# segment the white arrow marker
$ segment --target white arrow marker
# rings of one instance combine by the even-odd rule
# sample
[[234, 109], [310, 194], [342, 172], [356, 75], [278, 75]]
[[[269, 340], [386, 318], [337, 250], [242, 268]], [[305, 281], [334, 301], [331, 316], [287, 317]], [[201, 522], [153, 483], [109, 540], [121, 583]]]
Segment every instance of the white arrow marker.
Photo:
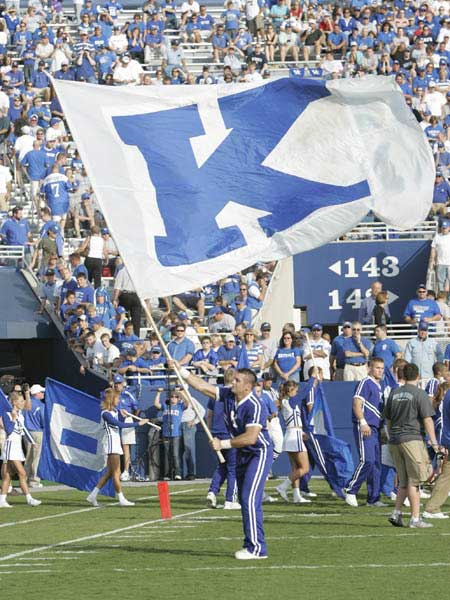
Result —
[[391, 291], [388, 290], [387, 292], [388, 296], [388, 304], [390, 304], [396, 301], [399, 297]]
[[242, 205], [233, 201], [229, 201], [216, 217], [216, 221], [220, 229], [228, 227], [235, 226], [239, 228], [247, 243], [247, 245], [266, 244], [268, 239], [264, 231], [258, 221], [259, 218], [267, 216], [273, 213]]
[[337, 275], [341, 275], [341, 262], [340, 260], [329, 266], [329, 270], [330, 270], [337, 274]]
[[190, 142], [199, 169], [218, 148], [231, 132], [232, 128], [226, 129], [219, 106], [217, 98], [209, 98], [204, 101], [198, 103], [198, 111], [205, 133], [199, 136], [191, 137]]

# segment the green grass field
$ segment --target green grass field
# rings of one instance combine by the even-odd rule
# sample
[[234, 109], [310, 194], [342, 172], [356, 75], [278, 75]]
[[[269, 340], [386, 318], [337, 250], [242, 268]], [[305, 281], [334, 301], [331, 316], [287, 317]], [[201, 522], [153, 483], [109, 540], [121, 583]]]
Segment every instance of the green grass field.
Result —
[[[270, 557], [264, 561], [236, 561], [232, 555], [242, 544], [240, 512], [205, 509], [206, 484], [189, 482], [182, 485], [170, 485], [173, 520], [161, 522], [155, 484], [126, 488], [126, 496], [138, 502], [135, 507], [121, 508], [102, 498], [103, 509], [94, 509], [84, 501], [85, 493], [68, 490], [59, 491], [49, 488], [35, 496], [45, 503], [34, 509], [25, 505], [23, 497], [11, 498], [14, 509], [0, 510], [0, 598], [29, 598], [40, 600], [164, 598], [209, 599], [300, 598], [304, 599], [409, 598], [413, 595], [441, 599], [447, 598], [450, 572], [449, 544], [450, 521], [436, 521], [433, 529], [423, 530], [395, 529], [387, 521], [389, 509], [364, 507], [362, 498], [358, 510], [332, 497], [322, 481], [314, 480], [312, 488], [320, 494], [312, 504], [296, 506], [279, 502], [265, 506], [265, 526]], [[269, 482], [268, 487], [273, 489], [277, 482]]]

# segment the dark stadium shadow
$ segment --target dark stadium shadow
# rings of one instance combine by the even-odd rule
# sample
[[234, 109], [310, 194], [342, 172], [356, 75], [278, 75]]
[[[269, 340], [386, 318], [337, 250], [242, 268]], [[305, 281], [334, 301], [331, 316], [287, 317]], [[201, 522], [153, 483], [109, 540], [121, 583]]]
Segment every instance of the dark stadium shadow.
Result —
[[[230, 556], [230, 552], [221, 552], [206, 550], [201, 552], [190, 549], [165, 548], [151, 547], [153, 546], [145, 547], [141, 545], [134, 546], [128, 545], [120, 545], [120, 551], [134, 553], [154, 555], [183, 556], [197, 556], [202, 558], [214, 556], [221, 558]], [[94, 544], [96, 545], [91, 547], [97, 550], [115, 550], [118, 548], [111, 548], [111, 546]], [[179, 543], [183, 543], [181, 539]]]

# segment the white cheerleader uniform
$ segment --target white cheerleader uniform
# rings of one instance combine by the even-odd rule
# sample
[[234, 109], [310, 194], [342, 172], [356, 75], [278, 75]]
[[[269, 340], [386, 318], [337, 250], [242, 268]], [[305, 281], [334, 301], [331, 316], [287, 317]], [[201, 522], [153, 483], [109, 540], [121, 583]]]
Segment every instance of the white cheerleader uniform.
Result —
[[105, 433], [103, 442], [105, 455], [114, 454], [123, 455], [120, 431], [121, 427], [119, 424], [111, 423], [105, 419], [105, 415], [110, 415], [113, 419], [119, 423], [118, 415], [119, 416], [118, 410], [104, 410], [101, 414]]
[[1, 458], [2, 462], [11, 461], [17, 461], [24, 462], [25, 458], [22, 447], [22, 438], [25, 434], [30, 442], [34, 444], [34, 441], [24, 424], [24, 416], [20, 410], [14, 422], [11, 412], [7, 412], [3, 417], [4, 426], [7, 433], [7, 437], [3, 447]]
[[293, 408], [291, 406], [288, 399], [283, 399], [281, 403], [281, 413], [284, 419], [286, 426], [286, 430], [283, 441], [283, 451], [292, 452], [304, 452], [306, 449], [302, 437], [303, 431], [300, 407], [298, 405]]

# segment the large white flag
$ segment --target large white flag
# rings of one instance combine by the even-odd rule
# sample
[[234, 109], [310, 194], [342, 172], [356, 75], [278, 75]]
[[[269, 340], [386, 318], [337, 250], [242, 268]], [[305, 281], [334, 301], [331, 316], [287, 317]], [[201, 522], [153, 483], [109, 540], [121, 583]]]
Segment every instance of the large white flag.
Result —
[[401, 228], [413, 226], [425, 218], [431, 205], [434, 175], [433, 157], [424, 135], [392, 77], [369, 77], [359, 80], [316, 81], [296, 78], [282, 79], [254, 85], [117, 87], [106, 87], [66, 81], [53, 82], [110, 230], [141, 297], [169, 295], [206, 284], [261, 260], [276, 259], [317, 247], [346, 233], [371, 210], [389, 225]]

